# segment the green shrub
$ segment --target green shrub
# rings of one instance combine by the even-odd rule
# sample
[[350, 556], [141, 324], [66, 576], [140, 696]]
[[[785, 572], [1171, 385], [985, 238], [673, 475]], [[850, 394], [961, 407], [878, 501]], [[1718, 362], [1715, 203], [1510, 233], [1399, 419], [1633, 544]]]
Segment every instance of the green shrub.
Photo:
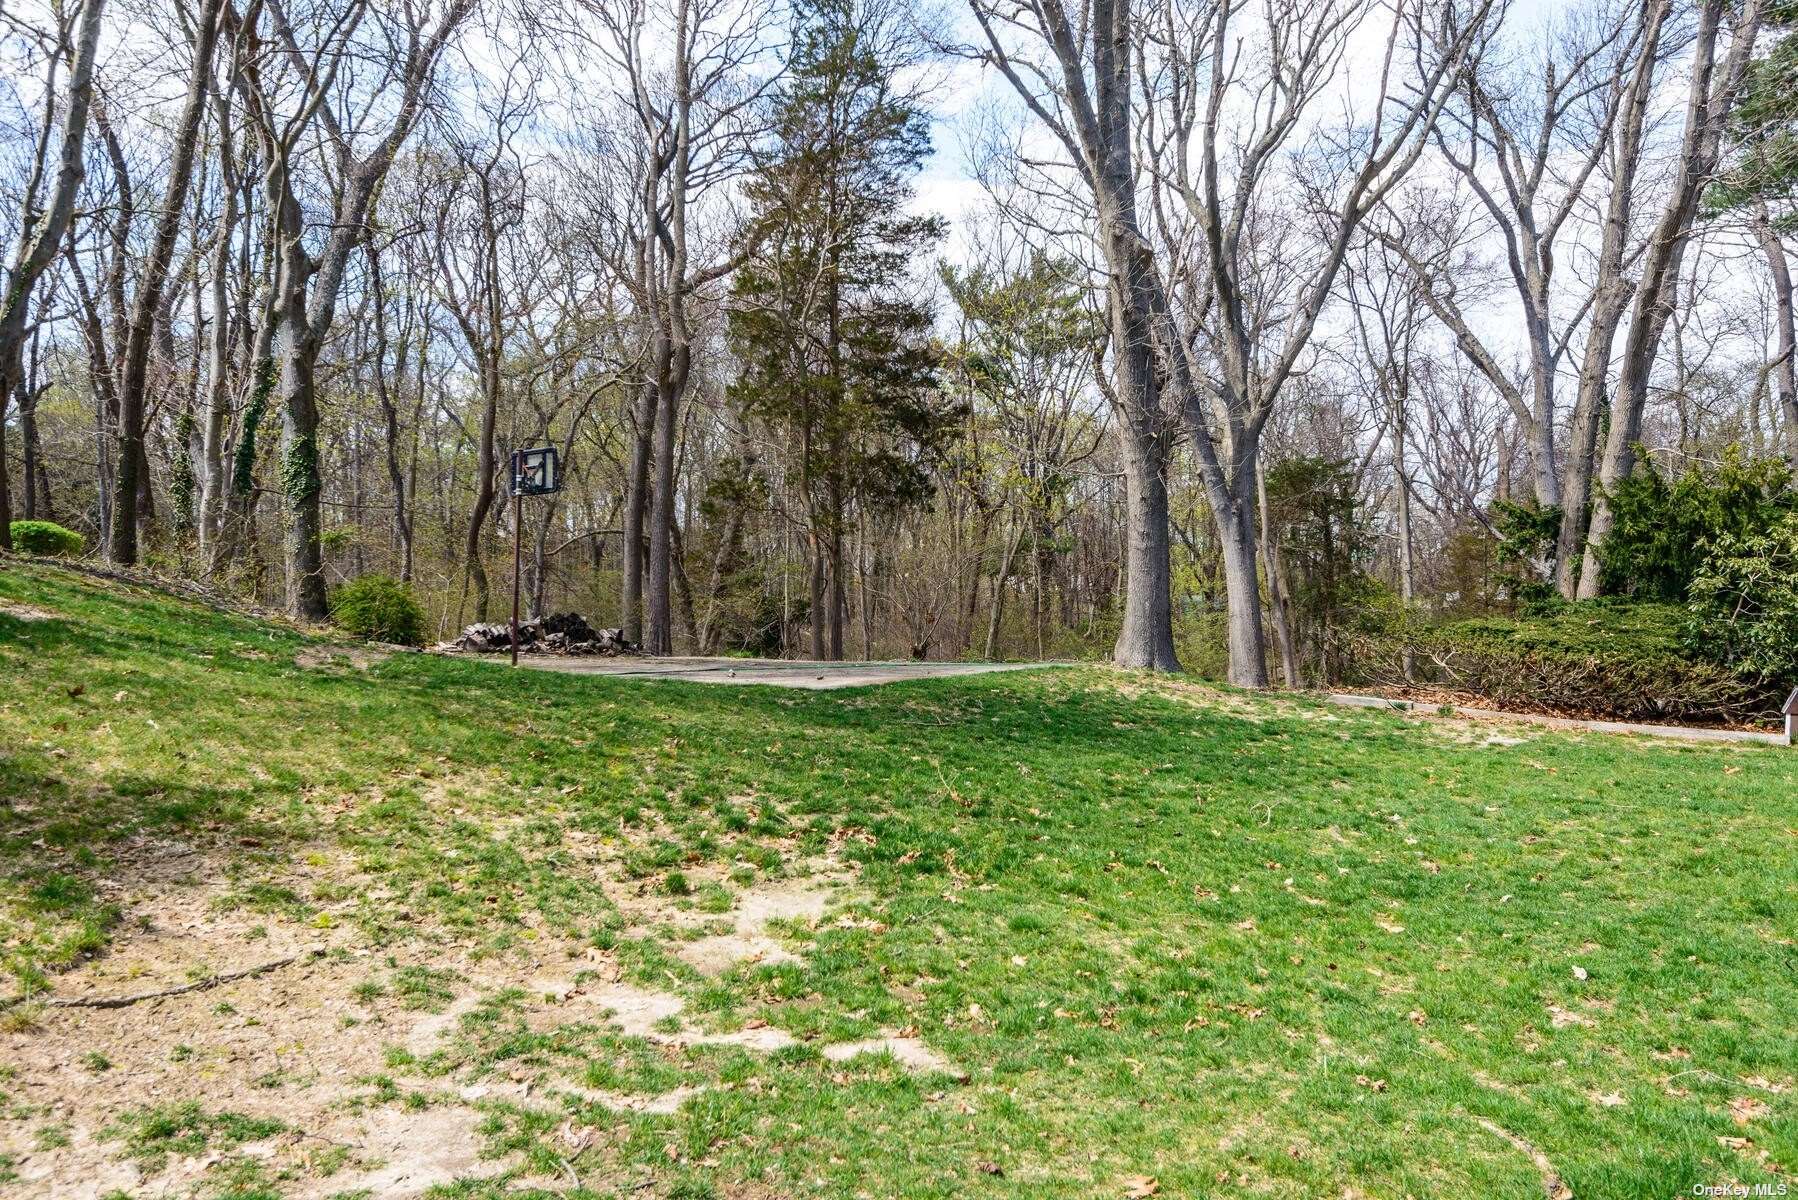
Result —
[[366, 639], [415, 646], [422, 643], [425, 621], [423, 609], [408, 586], [385, 575], [363, 575], [339, 587], [332, 596], [331, 613], [333, 621], [347, 631]]
[[1499, 499], [1493, 503], [1492, 512], [1497, 540], [1493, 550], [1493, 583], [1510, 605], [1528, 614], [1557, 596], [1553, 578], [1552, 562], [1564, 510], [1559, 506], [1540, 507], [1533, 500], [1522, 504]]
[[1786, 693], [1798, 685], [1798, 511], [1788, 512], [1764, 532], [1720, 535], [1714, 542], [1691, 586], [1691, 619], [1686, 632], [1691, 650], [1740, 674], [1764, 678], [1775, 693]]
[[10, 528], [14, 548], [17, 552], [46, 556], [74, 556], [83, 553], [85, 538], [79, 533], [49, 521], [33, 520], [19, 520], [11, 523]]
[[1419, 685], [1449, 690], [1497, 707], [1623, 720], [1744, 720], [1767, 714], [1782, 697], [1764, 674], [1693, 651], [1689, 630], [1690, 614], [1679, 605], [1597, 601], [1563, 605], [1542, 615], [1514, 618], [1489, 617], [1371, 634], [1358, 638], [1344, 658], [1354, 665], [1355, 681], [1386, 686]]
[[1798, 504], [1789, 466], [1781, 459], [1748, 459], [1732, 446], [1715, 468], [1707, 472], [1695, 465], [1673, 480], [1653, 469], [1643, 470], [1620, 482], [1609, 497], [1616, 525], [1599, 548], [1602, 593], [1673, 603], [1684, 602], [1705, 561], [1709, 548], [1724, 538], [1751, 538], [1772, 528]]

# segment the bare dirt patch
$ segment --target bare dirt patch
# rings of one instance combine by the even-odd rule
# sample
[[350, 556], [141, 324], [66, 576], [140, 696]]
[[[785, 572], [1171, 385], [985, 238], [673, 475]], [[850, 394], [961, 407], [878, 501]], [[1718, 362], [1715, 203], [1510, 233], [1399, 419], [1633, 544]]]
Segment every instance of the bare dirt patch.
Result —
[[[518, 1172], [518, 1156], [489, 1157], [479, 1126], [493, 1103], [557, 1109], [569, 1101], [624, 1114], [671, 1115], [712, 1084], [695, 1079], [643, 1094], [592, 1088], [536, 1070], [495, 1072], [458, 1060], [484, 1005], [511, 997], [508, 1011], [535, 1031], [598, 1026], [664, 1049], [677, 1062], [687, 1046], [731, 1046], [765, 1054], [801, 1044], [792, 1033], [761, 1021], [718, 1032], [693, 1020], [681, 992], [626, 979], [615, 954], [544, 935], [507, 955], [475, 957], [457, 941], [422, 929], [401, 945], [375, 948], [353, 923], [304, 919], [299, 912], [245, 902], [246, 878], [228, 879], [218, 851], [171, 840], [146, 840], [128, 846], [100, 889], [123, 913], [110, 953], [54, 980], [55, 1000], [109, 1000], [192, 986], [116, 1008], [57, 1008], [38, 1000], [14, 1007], [0, 1049], [14, 1073], [0, 1087], [0, 1148], [18, 1172], [10, 1196], [97, 1198], [111, 1192], [180, 1195], [215, 1185], [220, 1171], [258, 1171], [281, 1181], [282, 1195], [320, 1199], [346, 1192], [405, 1198], [452, 1182]], [[727, 913], [603, 880], [633, 924], [626, 936], [653, 938], [673, 930], [666, 947], [707, 975], [748, 963], [799, 961], [808, 941], [835, 908], [858, 898], [851, 869], [828, 857], [805, 864], [813, 872], [734, 889]], [[310, 895], [320, 883], [375, 889], [343, 856], [313, 853], [304, 865], [271, 863], [256, 882], [267, 891]], [[884, 1031], [878, 1037], [818, 1047], [833, 1063], [885, 1053], [907, 1071], [954, 1072], [948, 1061], [915, 1038]], [[185, 1131], [173, 1150], [146, 1152], [137, 1129], [172, 1120]], [[244, 1142], [223, 1134], [234, 1122], [280, 1131]]]
[[345, 664], [359, 671], [365, 671], [390, 657], [390, 652], [367, 644], [352, 645], [316, 645], [304, 647], [295, 655], [294, 662], [296, 666], [307, 669], [327, 669]]
[[320, 1200], [345, 1193], [364, 1191], [376, 1197], [414, 1197], [457, 1180], [497, 1173], [505, 1164], [479, 1157], [480, 1140], [475, 1131], [481, 1115], [463, 1106], [434, 1106], [416, 1112], [390, 1108], [376, 1110], [361, 1127], [358, 1159], [382, 1165], [357, 1172], [344, 1172], [310, 1182], [295, 1194], [302, 1200]]
[[[222, 1164], [246, 1160], [294, 1180], [292, 1195], [325, 1196], [362, 1187], [379, 1196], [410, 1197], [451, 1179], [504, 1165], [477, 1163], [476, 1113], [453, 1105], [416, 1111], [364, 1100], [388, 1045], [420, 1045], [444, 1033], [443, 1014], [409, 1012], [398, 1000], [367, 990], [386, 963], [344, 929], [322, 929], [242, 904], [213, 853], [169, 840], [133, 845], [101, 889], [125, 914], [110, 954], [56, 979], [53, 999], [95, 1002], [180, 987], [270, 961], [287, 960], [264, 973], [114, 1008], [55, 1007], [29, 1001], [11, 1009], [0, 1055], [12, 1069], [0, 1123], [0, 1152], [13, 1158], [18, 1177], [10, 1196], [97, 1197], [113, 1191], [182, 1195]], [[206, 1120], [225, 1115], [279, 1124], [280, 1134], [239, 1146], [180, 1115], [191, 1112]], [[133, 1145], [133, 1122], [152, 1113], [180, 1127], [172, 1151]]]
[[[804, 959], [781, 934], [784, 929], [802, 933], [814, 930], [830, 909], [854, 899], [853, 872], [833, 857], [812, 862], [803, 875], [758, 883], [732, 892], [732, 908], [726, 912], [715, 912], [653, 892], [646, 881], [635, 893], [619, 892], [615, 901], [639, 931], [665, 927], [700, 935], [686, 938], [673, 945], [674, 954], [706, 976], [718, 976], [741, 964], [802, 964]], [[694, 884], [722, 884], [723, 871], [692, 872]]]
[[65, 619], [62, 614], [43, 608], [21, 603], [0, 600], [0, 614], [25, 622], [39, 622]]
[[[247, 1152], [272, 1168], [295, 1172], [303, 1195], [325, 1195], [362, 1186], [381, 1196], [411, 1196], [475, 1169], [479, 1140], [473, 1136], [473, 1115], [434, 1108], [419, 1112], [350, 1103], [368, 1090], [359, 1081], [379, 1066], [385, 1045], [408, 1039], [402, 1024], [412, 1015], [359, 1000], [357, 988], [369, 972], [362, 955], [346, 954], [319, 960], [303, 959], [270, 974], [116, 1010], [44, 1009], [6, 1039], [6, 1057], [18, 1073], [9, 1086], [16, 1118], [0, 1125], [0, 1146], [17, 1160], [23, 1196], [99, 1195], [117, 1188], [179, 1194], [225, 1160]], [[120, 1127], [137, 1114], [174, 1111], [195, 1103], [208, 1115], [227, 1114], [280, 1123], [284, 1134], [246, 1148], [212, 1144], [157, 1160], [130, 1158]], [[334, 1175], [312, 1189], [313, 1160], [320, 1147], [347, 1147], [341, 1171], [373, 1181], [349, 1185]], [[223, 963], [237, 947], [217, 943], [190, 946], [188, 956]], [[40, 1150], [46, 1125], [68, 1130], [69, 1145]], [[195, 943], [213, 943], [210, 933], [200, 933]], [[297, 940], [298, 930], [270, 936]]]
[[948, 1059], [915, 1036], [905, 1036], [889, 1033], [878, 1037], [826, 1046], [821, 1053], [829, 1061], [842, 1062], [864, 1055], [889, 1055], [899, 1064], [909, 1070], [922, 1073], [954, 1073], [954, 1068]]

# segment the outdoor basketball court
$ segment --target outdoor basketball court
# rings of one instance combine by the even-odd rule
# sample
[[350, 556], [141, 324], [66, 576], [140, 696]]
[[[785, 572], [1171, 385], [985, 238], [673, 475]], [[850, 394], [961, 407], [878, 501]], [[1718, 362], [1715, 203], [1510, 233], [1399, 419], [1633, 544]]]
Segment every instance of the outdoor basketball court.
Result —
[[1052, 664], [1027, 663], [889, 662], [836, 662], [700, 657], [585, 657], [546, 655], [521, 655], [519, 666], [565, 673], [720, 684], [754, 684], [821, 690], [884, 684], [903, 681], [1032, 669]]

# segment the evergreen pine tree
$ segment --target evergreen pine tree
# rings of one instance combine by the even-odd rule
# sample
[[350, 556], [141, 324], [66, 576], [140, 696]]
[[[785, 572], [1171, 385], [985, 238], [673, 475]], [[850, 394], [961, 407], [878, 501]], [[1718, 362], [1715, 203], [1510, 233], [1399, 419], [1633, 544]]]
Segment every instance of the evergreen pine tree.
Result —
[[919, 300], [913, 270], [943, 237], [943, 221], [910, 212], [914, 178], [929, 149], [927, 116], [898, 82], [911, 57], [894, 12], [866, 0], [801, 0], [796, 7], [792, 57], [778, 96], [773, 140], [747, 188], [757, 249], [736, 276], [729, 330], [742, 367], [731, 394], [739, 406], [784, 434], [810, 540], [812, 655], [841, 659], [846, 606], [843, 538], [855, 511], [919, 503], [931, 494], [930, 466], [957, 419], [938, 388], [939, 350], [933, 338], [931, 310]]

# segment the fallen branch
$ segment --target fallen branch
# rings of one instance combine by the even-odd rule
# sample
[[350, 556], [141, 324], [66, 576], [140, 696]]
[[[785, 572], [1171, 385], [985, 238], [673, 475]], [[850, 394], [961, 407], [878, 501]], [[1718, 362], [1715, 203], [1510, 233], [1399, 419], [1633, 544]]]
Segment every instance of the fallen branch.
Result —
[[94, 1008], [109, 1009], [126, 1007], [140, 1002], [205, 990], [230, 982], [262, 975], [302, 960], [320, 956], [324, 951], [314, 949], [235, 971], [213, 975], [193, 983], [175, 987], [114, 997], [92, 997], [50, 998], [41, 1002], [45, 1007], [68, 1008]]
[[578, 1191], [582, 1190], [582, 1185], [578, 1175], [570, 1163], [564, 1158], [557, 1156], [557, 1162], [570, 1178], [574, 1190]]
[[1499, 1137], [1529, 1157], [1541, 1174], [1544, 1193], [1548, 1200], [1573, 1200], [1574, 1194], [1561, 1178], [1546, 1155], [1527, 1140], [1482, 1117], [1477, 1119], [1477, 1123], [1489, 1132]]

